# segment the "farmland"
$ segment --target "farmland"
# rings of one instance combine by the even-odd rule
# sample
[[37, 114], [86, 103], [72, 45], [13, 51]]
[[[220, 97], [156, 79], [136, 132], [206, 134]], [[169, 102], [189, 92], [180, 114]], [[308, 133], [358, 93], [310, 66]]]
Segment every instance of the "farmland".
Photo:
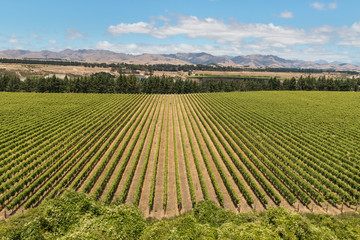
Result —
[[337, 213], [356, 210], [360, 199], [360, 112], [359, 107], [360, 97], [358, 93], [320, 92], [235, 92], [222, 93], [179, 95], [77, 94], [0, 93], [0, 196], [1, 216], [17, 213], [37, 205], [46, 198], [53, 198], [61, 194], [66, 188], [84, 192], [107, 204], [116, 201], [135, 205], [148, 217], [170, 217], [191, 210], [197, 201], [212, 200], [227, 209], [240, 212], [261, 211], [271, 206], [279, 205], [294, 211], [325, 213]]

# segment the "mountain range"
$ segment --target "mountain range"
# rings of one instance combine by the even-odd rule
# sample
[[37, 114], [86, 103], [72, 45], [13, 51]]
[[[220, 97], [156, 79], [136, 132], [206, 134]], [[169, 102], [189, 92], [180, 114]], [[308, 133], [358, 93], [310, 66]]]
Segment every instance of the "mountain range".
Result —
[[106, 50], [95, 50], [87, 49], [75, 50], [68, 49], [58, 52], [45, 50], [41, 51], [15, 50], [8, 50], [0, 51], [0, 58], [40, 59], [56, 59], [76, 61], [99, 62], [121, 62], [135, 64], [172, 64], [176, 65], [195, 64], [226, 66], [239, 67], [262, 68], [268, 67], [273, 68], [291, 68], [314, 69], [323, 69], [347, 71], [360, 71], [360, 66], [352, 64], [335, 62], [329, 63], [323, 60], [314, 62], [310, 61], [294, 60], [288, 60], [272, 55], [258, 55], [236, 56], [216, 56], [206, 53], [188, 53], [166, 54], [149, 54], [133, 55], [121, 53], [118, 53]]

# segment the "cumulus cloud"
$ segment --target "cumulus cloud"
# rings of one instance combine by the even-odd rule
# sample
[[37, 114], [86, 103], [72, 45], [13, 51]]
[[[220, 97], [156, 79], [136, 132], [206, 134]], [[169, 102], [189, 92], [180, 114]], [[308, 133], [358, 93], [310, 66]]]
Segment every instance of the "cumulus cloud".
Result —
[[325, 10], [325, 4], [317, 2], [313, 2], [315, 3], [311, 3], [311, 6], [316, 9], [319, 10]]
[[82, 32], [78, 30], [74, 29], [67, 29], [66, 36], [67, 39], [71, 40], [75, 40], [83, 37], [84, 36]]
[[329, 5], [330, 10], [331, 9], [336, 9], [337, 7], [337, 3], [335, 2], [331, 3]]
[[158, 15], [160, 16], [152, 16], [151, 18], [158, 20], [160, 20], [166, 22], [171, 21], [171, 19], [166, 17], [162, 15]]
[[16, 46], [21, 45], [28, 45], [29, 43], [28, 41], [22, 40], [20, 38], [20, 40], [16, 37], [18, 36], [13, 35], [9, 37], [11, 38], [7, 41], [7, 42], [11, 44]]
[[325, 10], [329, 10], [336, 9], [338, 7], [336, 2], [334, 2], [327, 4], [319, 2], [314, 2], [310, 4], [312, 7], [316, 9], [321, 11]]
[[[156, 22], [154, 16], [150, 22], [121, 23], [113, 26], [109, 26], [108, 31], [112, 35], [117, 36], [134, 33], [147, 35], [157, 39], [158, 44], [142, 44], [140, 43], [124, 44], [117, 42], [102, 41], [97, 43], [95, 48], [127, 53], [131, 54], [150, 53], [204, 52], [210, 53], [214, 55], [235, 55], [258, 54], [272, 54], [291, 59], [302, 59], [309, 60], [326, 59], [329, 61], [345, 61], [350, 62], [354, 60], [350, 58], [352, 49], [360, 47], [360, 21], [348, 26], [338, 27], [327, 25], [313, 27], [308, 29], [277, 25], [270, 23], [243, 23], [232, 19], [228, 21], [214, 18], [201, 18], [194, 16], [185, 16], [179, 15], [174, 19], [166, 19], [166, 21]], [[186, 44], [163, 44], [170, 42], [166, 39], [180, 37], [187, 37]], [[337, 7], [329, 4], [319, 5], [316, 8], [328, 9]], [[293, 17], [292, 13], [287, 11], [282, 13], [282, 17]], [[199, 40], [208, 43], [203, 45], [198, 44], [191, 44], [193, 38], [198, 43]]]
[[39, 35], [35, 34], [30, 34], [30, 37], [36, 39], [40, 38], [39, 37]]
[[352, 48], [355, 47], [360, 47], [360, 22], [356, 22], [350, 26], [344, 26], [338, 30], [338, 37], [342, 40], [338, 42], [338, 44], [339, 46], [343, 46]]
[[154, 23], [148, 23], [142, 22], [126, 24], [128, 23], [121, 23], [115, 26], [111, 26], [108, 28], [108, 32], [113, 35], [118, 35], [136, 33], [147, 34], [159, 39], [164, 39], [171, 36], [184, 35], [190, 39], [201, 38], [210, 40], [214, 40], [219, 43], [227, 43], [225, 42], [237, 43], [249, 38], [258, 38], [265, 42], [271, 42], [275, 44], [279, 44], [285, 46], [290, 46], [298, 44], [323, 44], [329, 41], [327, 35], [319, 35], [308, 32], [303, 29], [301, 29], [290, 27], [278, 26], [271, 23], [267, 24], [259, 23], [254, 23], [246, 24], [233, 20], [229, 23], [213, 18], [199, 18], [195, 16], [179, 16], [176, 22], [172, 24], [166, 22], [162, 25], [158, 25]]
[[12, 38], [8, 40], [9, 43], [14, 44], [18, 44], [19, 42], [19, 40], [15, 38]]
[[148, 23], [143, 22], [140, 22], [136, 23], [129, 24], [125, 23], [121, 23], [115, 26], [111, 25], [110, 27], [109, 25], [108, 32], [111, 34], [115, 35], [119, 35], [131, 33], [136, 33], [147, 34], [151, 32], [153, 28], [153, 25]]
[[48, 43], [52, 44], [56, 44], [58, 42], [55, 40], [48, 40]]
[[288, 11], [285, 11], [281, 13], [280, 16], [282, 18], [286, 18], [291, 19], [289, 18], [294, 18], [294, 17], [293, 13]]
[[[262, 23], [243, 23], [233, 20], [226, 22], [224, 20], [212, 18], [199, 18], [195, 16], [178, 16], [176, 21], [168, 21], [161, 24], [154, 22], [121, 23], [115, 26], [109, 26], [108, 31], [113, 35], [118, 35], [134, 33], [149, 35], [159, 40], [177, 36], [185, 36], [189, 39], [205, 39], [214, 42], [218, 47], [223, 45], [227, 47], [217, 51], [219, 54], [230, 52], [228, 46], [239, 46], [248, 48], [254, 51], [266, 51], [269, 49], [291, 49], [295, 47], [308, 45], [307, 49], [311, 46], [324, 46], [328, 44], [350, 48], [360, 47], [360, 22], [356, 22], [350, 26], [337, 27], [326, 25], [305, 29], [275, 25], [271, 23], [266, 24]], [[169, 52], [171, 48], [176, 49], [180, 48], [198, 52], [187, 45], [166, 45], [162, 45], [159, 49], [153, 46], [147, 49], [147, 45], [139, 46], [134, 47], [138, 53], [141, 49], [146, 52], [152, 49], [156, 49], [162, 52]], [[330, 5], [317, 3], [317, 9], [328, 9]], [[284, 12], [280, 15], [284, 17], [293, 17], [292, 12]], [[132, 49], [132, 45], [127, 45], [125, 49]], [[207, 46], [206, 50], [216, 51], [212, 49]], [[199, 49], [205, 50], [200, 46], [195, 47]], [[111, 48], [116, 47], [112, 45]]]

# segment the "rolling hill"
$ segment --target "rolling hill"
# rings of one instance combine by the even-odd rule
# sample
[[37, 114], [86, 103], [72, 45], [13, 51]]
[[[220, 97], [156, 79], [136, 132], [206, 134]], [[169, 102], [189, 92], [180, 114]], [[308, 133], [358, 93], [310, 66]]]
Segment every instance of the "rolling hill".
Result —
[[166, 54], [149, 54], [133, 55], [121, 53], [118, 53], [106, 50], [99, 50], [85, 49], [75, 50], [67, 49], [62, 51], [56, 52], [46, 50], [34, 52], [35, 51], [19, 50], [10, 50], [0, 51], [0, 58], [18, 58], [41, 59], [56, 59], [77, 61], [100, 62], [122, 62], [134, 64], [170, 64], [177, 65], [196, 64], [239, 67], [262, 68], [268, 67], [275, 68], [293, 68], [316, 69], [324, 69], [348, 71], [360, 71], [360, 66], [352, 64], [335, 62], [329, 63], [323, 60], [314, 62], [310, 61], [294, 60], [290, 60], [271, 55], [258, 55], [236, 56], [216, 56], [206, 53], [188, 53]]

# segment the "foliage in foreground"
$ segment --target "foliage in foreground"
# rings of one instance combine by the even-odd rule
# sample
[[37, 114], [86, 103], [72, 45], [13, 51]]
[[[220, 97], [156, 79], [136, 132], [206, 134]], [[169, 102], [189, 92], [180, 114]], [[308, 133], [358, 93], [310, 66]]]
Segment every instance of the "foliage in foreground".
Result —
[[238, 214], [221, 208], [211, 201], [203, 201], [198, 203], [192, 211], [185, 215], [172, 219], [159, 221], [153, 220], [146, 220], [138, 209], [132, 206], [115, 204], [105, 207], [84, 194], [69, 191], [64, 193], [60, 198], [43, 202], [40, 206], [31, 210], [23, 215], [11, 218], [8, 222], [0, 221], [0, 239], [160, 239], [273, 239], [360, 239], [360, 216], [357, 214], [334, 216], [312, 214], [303, 216], [296, 213], [292, 213], [282, 208], [271, 208], [265, 213], [246, 213]]

